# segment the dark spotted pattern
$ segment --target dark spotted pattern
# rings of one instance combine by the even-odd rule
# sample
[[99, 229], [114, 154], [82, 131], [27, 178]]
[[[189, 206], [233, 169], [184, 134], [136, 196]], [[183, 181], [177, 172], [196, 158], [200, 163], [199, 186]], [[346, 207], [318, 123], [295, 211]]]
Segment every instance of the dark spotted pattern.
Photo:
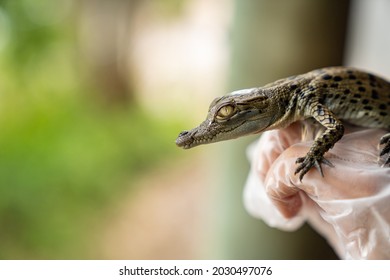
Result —
[[[320, 163], [325, 161], [323, 157], [324, 153], [330, 149], [343, 136], [343, 131], [342, 120], [346, 120], [353, 124], [368, 127], [378, 127], [390, 130], [390, 83], [383, 79], [374, 75], [353, 68], [337, 67], [325, 68], [320, 72], [313, 71], [303, 75], [296, 77], [295, 86], [300, 80], [303, 93], [298, 100], [298, 108], [306, 108], [302, 113], [304, 117], [312, 117], [322, 124], [326, 129], [323, 134], [316, 138], [312, 147], [306, 156], [297, 160], [298, 166], [296, 171], [301, 179], [308, 170], [314, 166], [320, 169]], [[390, 164], [390, 136], [382, 141], [385, 146], [388, 150], [386, 154], [385, 164]]]

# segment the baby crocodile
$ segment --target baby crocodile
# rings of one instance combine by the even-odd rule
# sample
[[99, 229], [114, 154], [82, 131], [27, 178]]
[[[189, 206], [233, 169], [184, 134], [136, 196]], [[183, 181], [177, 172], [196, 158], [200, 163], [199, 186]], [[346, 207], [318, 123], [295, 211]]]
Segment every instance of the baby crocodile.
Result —
[[[328, 67], [309, 72], [305, 74], [285, 78], [258, 88], [254, 88], [235, 91], [225, 96], [217, 98], [211, 103], [206, 120], [197, 127], [189, 131], [184, 131], [180, 133], [176, 141], [177, 146], [187, 149], [202, 144], [206, 144], [235, 138], [268, 130], [283, 128], [296, 121], [313, 118], [325, 128], [324, 132], [316, 137], [313, 144], [307, 154], [303, 157], [299, 157], [296, 161], [298, 165], [295, 171], [301, 180], [314, 165], [322, 175], [321, 163], [333, 166], [329, 161], [324, 158], [324, 154], [343, 136], [344, 127], [340, 119], [347, 121], [352, 124], [365, 127], [390, 129], [390, 83], [375, 75], [351, 67]], [[390, 161], [390, 132], [381, 137], [380, 144], [384, 146], [379, 155], [386, 156], [384, 165], [388, 165]]]

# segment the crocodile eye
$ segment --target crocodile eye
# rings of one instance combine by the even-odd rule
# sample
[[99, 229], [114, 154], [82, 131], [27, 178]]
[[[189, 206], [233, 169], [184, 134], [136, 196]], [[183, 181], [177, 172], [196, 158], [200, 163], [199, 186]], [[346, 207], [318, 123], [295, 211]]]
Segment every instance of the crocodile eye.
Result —
[[234, 106], [230, 105], [225, 105], [219, 109], [217, 113], [216, 118], [222, 120], [222, 119], [226, 119], [232, 116], [235, 112], [236, 111]]

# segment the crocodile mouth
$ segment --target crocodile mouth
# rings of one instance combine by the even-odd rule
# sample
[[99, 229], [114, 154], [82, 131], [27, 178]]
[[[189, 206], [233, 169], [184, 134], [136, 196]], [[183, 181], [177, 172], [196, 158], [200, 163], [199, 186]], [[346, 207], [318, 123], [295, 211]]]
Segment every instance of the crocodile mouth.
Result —
[[244, 121], [237, 125], [223, 130], [210, 132], [203, 134], [198, 134], [197, 136], [198, 130], [196, 129], [188, 131], [184, 131], [179, 134], [176, 140], [176, 145], [184, 149], [189, 149], [191, 148], [199, 145], [212, 143], [230, 139], [235, 138], [237, 137], [233, 137], [224, 139], [219, 139], [223, 137], [218, 137], [218, 135], [229, 133], [229, 132], [234, 130], [241, 125], [246, 122]]
[[195, 136], [196, 132], [184, 131], [182, 132], [181, 132], [176, 140], [176, 144], [177, 146], [185, 149], [189, 149], [196, 146], [203, 144], [210, 143], [214, 139], [215, 135], [209, 134], [211, 135], [204, 135], [199, 137]]

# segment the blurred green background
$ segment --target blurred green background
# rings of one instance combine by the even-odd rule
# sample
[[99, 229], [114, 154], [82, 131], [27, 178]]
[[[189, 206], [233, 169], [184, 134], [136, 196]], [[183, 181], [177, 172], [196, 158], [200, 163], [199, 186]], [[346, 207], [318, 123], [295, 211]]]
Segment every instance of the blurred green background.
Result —
[[[132, 96], [138, 93], [129, 86], [116, 86], [126, 77], [114, 77], [110, 84], [90, 74], [97, 70], [117, 72], [117, 65], [108, 63], [96, 66], [83, 57], [83, 46], [78, 33], [83, 17], [81, 10], [101, 4], [72, 1], [33, 1], [29, 0], [15, 1], [0, 1], [0, 151], [0, 258], [88, 258], [88, 241], [99, 218], [122, 192], [131, 189], [128, 183], [162, 161], [165, 157], [174, 155], [176, 151], [173, 141], [182, 124], [174, 114], [159, 118], [150, 114], [140, 106]], [[104, 37], [105, 33], [90, 29], [90, 32], [97, 32]]]
[[0, 0], [0, 259], [257, 259], [302, 259], [336, 257], [325, 241], [307, 226], [295, 233], [287, 233], [271, 228], [246, 214], [242, 201], [242, 191], [249, 168], [245, 156], [246, 139], [212, 145], [185, 152], [175, 147], [174, 140], [180, 131], [194, 127], [204, 119], [210, 100], [232, 90], [262, 85], [280, 78], [325, 66], [343, 64], [351, 0], [325, 0], [273, 0], [169, 0], [165, 1], [115, 0]]

